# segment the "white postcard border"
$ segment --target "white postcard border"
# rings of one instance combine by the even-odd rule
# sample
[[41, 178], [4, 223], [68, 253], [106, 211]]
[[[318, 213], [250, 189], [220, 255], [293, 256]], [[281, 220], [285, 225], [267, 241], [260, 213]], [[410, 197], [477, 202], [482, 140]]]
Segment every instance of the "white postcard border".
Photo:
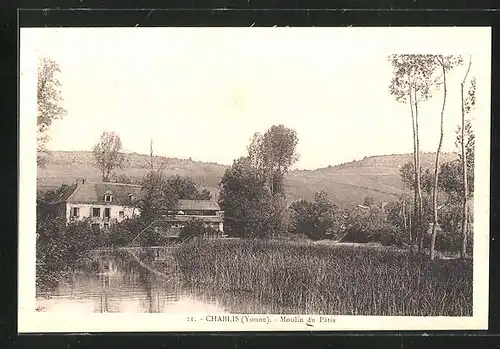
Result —
[[[391, 317], [369, 316], [333, 316], [334, 322], [320, 323], [320, 316], [314, 316], [315, 321], [307, 326], [308, 315], [299, 315], [304, 322], [281, 322], [281, 315], [252, 314], [252, 318], [269, 319], [264, 322], [243, 322], [206, 321], [206, 316], [215, 314], [190, 314], [178, 315], [156, 314], [68, 314], [35, 312], [35, 269], [36, 253], [35, 242], [36, 220], [35, 204], [36, 192], [36, 99], [36, 50], [23, 45], [23, 34], [27, 29], [21, 29], [20, 44], [20, 154], [19, 203], [18, 328], [19, 333], [38, 332], [113, 332], [170, 331], [174, 332], [223, 331], [305, 331], [326, 330], [330, 331], [371, 330], [475, 330], [488, 329], [489, 262], [490, 132], [491, 40], [491, 27], [447, 28], [335, 28], [335, 30], [364, 30], [372, 35], [377, 32], [390, 31], [395, 39], [384, 47], [396, 53], [405, 52], [429, 52], [462, 53], [460, 44], [467, 35], [478, 38], [472, 47], [467, 47], [467, 51], [474, 56], [473, 64], [480, 67], [476, 74], [478, 89], [475, 126], [476, 138], [476, 160], [474, 213], [474, 272], [473, 317]], [[302, 28], [238, 28], [237, 30], [299, 30]], [[332, 28], [303, 28], [307, 30], [327, 30]], [[447, 35], [451, 38], [447, 41], [439, 40]], [[194, 315], [197, 321], [186, 321]], [[415, 40], [406, 40], [413, 35]], [[143, 27], [134, 30], [148, 30]], [[286, 317], [293, 319], [293, 314]]]

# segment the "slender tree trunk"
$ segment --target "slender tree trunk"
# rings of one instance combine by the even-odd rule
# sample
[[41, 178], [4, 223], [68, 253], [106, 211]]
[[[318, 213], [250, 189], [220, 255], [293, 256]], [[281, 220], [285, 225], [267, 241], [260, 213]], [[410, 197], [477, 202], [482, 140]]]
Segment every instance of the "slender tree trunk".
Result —
[[[413, 223], [411, 214], [412, 213], [408, 212], [408, 221], [409, 231], [410, 245], [413, 241], [412, 231], [413, 229]], [[410, 210], [411, 212], [411, 201], [410, 203]], [[413, 251], [413, 248], [412, 249]]]
[[465, 134], [465, 111], [464, 90], [464, 86], [471, 66], [472, 60], [470, 60], [469, 65], [463, 80], [461, 84], [461, 115], [462, 119], [461, 136], [462, 167], [463, 169], [463, 191], [462, 220], [462, 238], [461, 257], [463, 260], [466, 256], [467, 242], [468, 214], [468, 188], [467, 167], [466, 150], [465, 143], [466, 145]]
[[407, 227], [406, 212], [406, 202], [404, 194], [403, 193], [402, 202], [402, 209], [403, 227], [405, 232], [407, 231]]
[[151, 172], [154, 172], [154, 164], [153, 147], [153, 141], [151, 138], [150, 143], [150, 162]]
[[[418, 209], [417, 180], [417, 144], [416, 139], [417, 139], [416, 135], [415, 118], [413, 107], [413, 101], [412, 92], [410, 88], [409, 94], [412, 124], [413, 140], [413, 146], [414, 150], [413, 152], [414, 174], [414, 204], [413, 208], [414, 214], [415, 219], [418, 215]], [[413, 232], [411, 235], [412, 238], [410, 242], [411, 249], [413, 250], [413, 246], [417, 244], [417, 240], [413, 240], [418, 236], [416, 226], [413, 221], [411, 228]]]
[[418, 199], [417, 204], [418, 208], [417, 209], [417, 225], [418, 247], [418, 252], [421, 253], [423, 246], [422, 221], [422, 210], [423, 212], [422, 203], [422, 198], [420, 164], [420, 151], [419, 134], [418, 111], [418, 102], [416, 96], [416, 90], [415, 93], [415, 119], [416, 141], [416, 190]]
[[439, 164], [439, 160], [444, 134], [444, 112], [446, 104], [447, 93], [446, 72], [444, 61], [438, 58], [438, 60], [442, 67], [443, 75], [443, 83], [444, 89], [443, 102], [441, 111], [440, 122], [440, 136], [436, 156], [434, 174], [433, 199], [433, 220], [431, 240], [430, 247], [430, 259], [433, 260], [435, 259], [435, 245], [437, 233], [438, 217], [438, 208], [437, 197], [438, 195], [437, 190], [438, 186]]

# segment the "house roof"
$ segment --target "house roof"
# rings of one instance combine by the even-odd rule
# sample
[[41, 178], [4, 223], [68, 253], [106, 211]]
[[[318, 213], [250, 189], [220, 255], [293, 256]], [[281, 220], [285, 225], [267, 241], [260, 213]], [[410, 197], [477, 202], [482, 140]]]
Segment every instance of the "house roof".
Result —
[[77, 185], [78, 184], [74, 183], [73, 184], [66, 187], [58, 193], [58, 195], [51, 201], [54, 203], [59, 202], [63, 202], [68, 200], [68, 199], [76, 189]]
[[188, 200], [182, 199], [178, 201], [178, 207], [176, 207], [180, 210], [192, 210], [199, 211], [214, 210], [219, 211], [220, 209], [219, 205], [214, 201], [210, 200]]
[[174, 216], [166, 216], [162, 219], [167, 222], [188, 222], [194, 220], [198, 220], [202, 221], [206, 223], [218, 223], [223, 222], [223, 218], [218, 216], [203, 216], [178, 215]]
[[105, 194], [112, 194], [112, 199], [111, 203], [117, 205], [128, 205], [131, 203], [130, 199], [130, 195], [132, 195], [132, 199], [137, 199], [141, 193], [141, 186], [136, 185], [117, 183], [109, 183], [105, 182], [101, 183], [91, 182], [85, 182], [74, 185], [72, 193], [64, 199], [59, 201], [66, 201], [72, 203], [105, 203], [104, 198]]
[[[103, 200], [106, 194], [112, 194], [112, 199], [111, 204], [120, 205], [127, 205], [131, 204], [129, 195], [132, 194], [134, 200], [141, 197], [141, 186], [129, 184], [104, 182], [91, 182], [79, 180], [60, 193], [56, 199], [52, 203], [60, 202], [79, 203], [110, 203]], [[178, 201], [177, 210], [210, 211], [219, 211], [220, 207], [215, 201], [209, 200], [188, 200], [182, 199]]]

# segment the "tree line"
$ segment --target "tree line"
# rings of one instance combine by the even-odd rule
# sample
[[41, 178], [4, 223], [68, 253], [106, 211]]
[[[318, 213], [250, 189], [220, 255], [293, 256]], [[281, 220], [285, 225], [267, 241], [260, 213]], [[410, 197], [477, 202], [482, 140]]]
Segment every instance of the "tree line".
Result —
[[[422, 182], [424, 172], [432, 193], [432, 228], [429, 255], [431, 260], [435, 258], [435, 245], [439, 224], [438, 201], [439, 175], [447, 176], [446, 171], [453, 171], [453, 166], [458, 166], [461, 172], [462, 184], [460, 192], [462, 203], [462, 240], [461, 257], [466, 258], [468, 231], [470, 218], [468, 212], [469, 189], [468, 180], [470, 176], [468, 168], [472, 168], [467, 160], [467, 148], [473, 152], [473, 134], [470, 120], [475, 104], [476, 78], [467, 81], [473, 59], [470, 58], [461, 83], [461, 123], [457, 140], [460, 146], [459, 152], [460, 164], [449, 164], [444, 167], [440, 166], [440, 156], [444, 135], [444, 124], [448, 86], [447, 77], [450, 71], [463, 65], [463, 57], [458, 55], [406, 54], [395, 54], [388, 57], [393, 69], [393, 74], [389, 87], [389, 92], [397, 102], [407, 104], [410, 108], [410, 115], [412, 123], [413, 153], [413, 164], [409, 168], [413, 173], [413, 200], [414, 222], [411, 226], [412, 232], [410, 245], [421, 254], [423, 246], [426, 226], [424, 218], [424, 200], [422, 192], [423, 183]], [[440, 110], [435, 112], [439, 115], [440, 120], [439, 139], [437, 147], [434, 169], [423, 171], [420, 162], [420, 152], [419, 104], [429, 100], [440, 88], [442, 92], [442, 105]], [[446, 172], [441, 174], [440, 169]]]

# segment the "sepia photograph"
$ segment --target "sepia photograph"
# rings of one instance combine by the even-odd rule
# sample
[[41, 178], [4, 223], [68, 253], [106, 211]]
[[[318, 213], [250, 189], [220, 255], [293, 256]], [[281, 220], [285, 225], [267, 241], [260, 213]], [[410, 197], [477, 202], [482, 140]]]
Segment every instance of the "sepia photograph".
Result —
[[491, 29], [468, 27], [196, 28], [165, 27], [159, 28], [22, 28], [20, 36], [20, 81], [19, 332], [196, 331], [474, 330], [488, 328]]

